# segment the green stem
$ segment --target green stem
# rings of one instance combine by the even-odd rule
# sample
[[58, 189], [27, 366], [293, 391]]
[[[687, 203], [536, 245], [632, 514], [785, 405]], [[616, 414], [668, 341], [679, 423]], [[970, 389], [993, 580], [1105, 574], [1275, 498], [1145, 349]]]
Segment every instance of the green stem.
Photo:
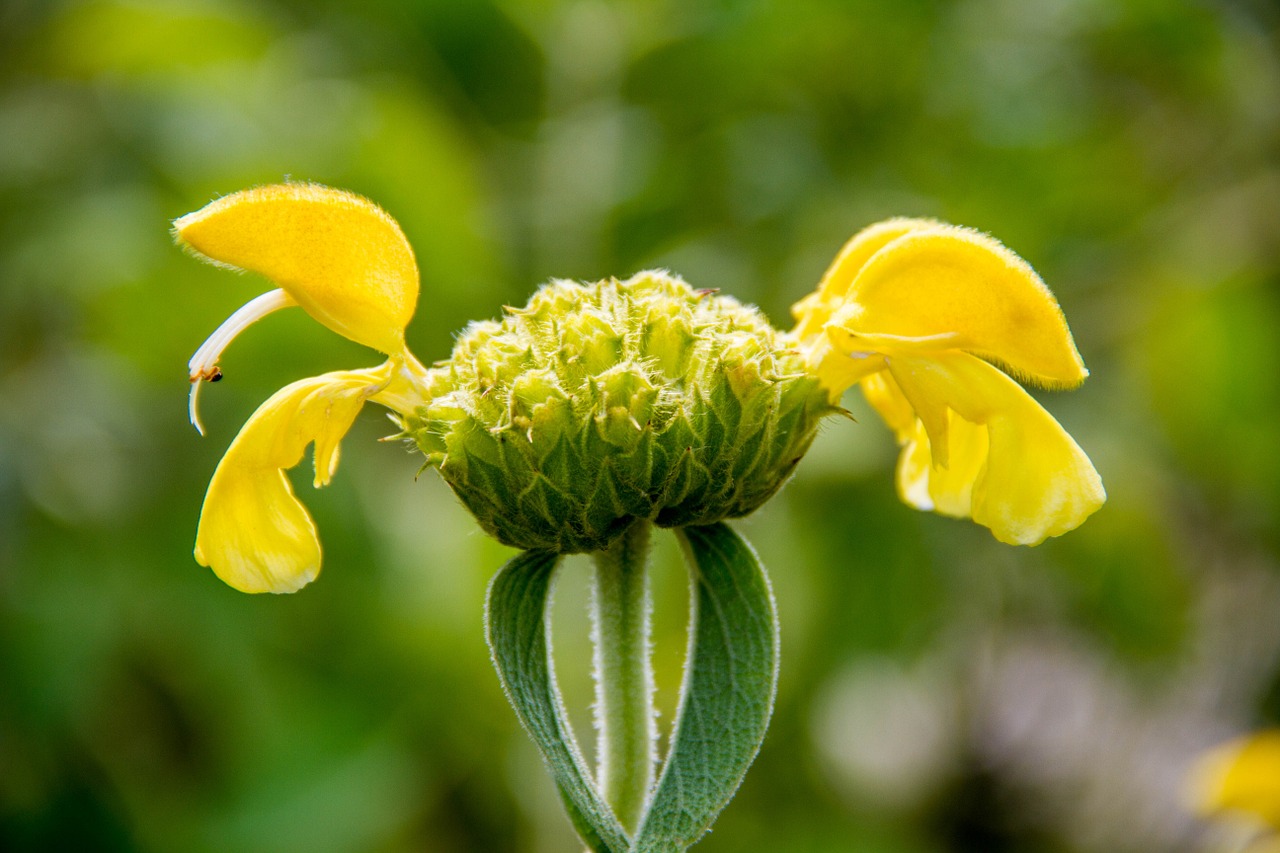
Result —
[[634, 833], [645, 810], [653, 784], [657, 732], [653, 702], [653, 680], [650, 656], [651, 604], [648, 579], [649, 523], [639, 520], [607, 551], [596, 553], [591, 605], [596, 692], [595, 719], [597, 730], [598, 782], [604, 799], [628, 833]]

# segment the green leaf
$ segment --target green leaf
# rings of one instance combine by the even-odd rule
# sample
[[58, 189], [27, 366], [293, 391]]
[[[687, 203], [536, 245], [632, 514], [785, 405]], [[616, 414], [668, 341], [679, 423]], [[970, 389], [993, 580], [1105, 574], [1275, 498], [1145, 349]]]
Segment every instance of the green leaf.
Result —
[[677, 853], [697, 842], [732, 797], [762, 744], [772, 711], [777, 682], [778, 638], [774, 601], [767, 575], [749, 544], [724, 523], [688, 528], [678, 531], [689, 559], [694, 591], [690, 631], [690, 655], [670, 750], [649, 810], [641, 824], [632, 849], [636, 853]]
[[602, 800], [586, 768], [565, 713], [551, 663], [548, 625], [552, 584], [560, 555], [545, 551], [527, 551], [507, 562], [490, 584], [487, 603], [486, 633], [493, 659], [506, 694], [519, 719], [541, 751], [575, 828], [595, 853], [627, 853], [631, 846], [620, 824]]
[[604, 801], [583, 762], [555, 681], [549, 638], [550, 596], [559, 556], [549, 551], [527, 551], [508, 562], [490, 584], [488, 599], [487, 637], [504, 689], [520, 720], [541, 751], [576, 829], [595, 853], [680, 853], [699, 840], [731, 799], [764, 739], [776, 692], [778, 649], [776, 613], [768, 578], [750, 546], [726, 525], [720, 524], [679, 530], [689, 563], [692, 591], [689, 658], [670, 750], [634, 842], [629, 841], [621, 825]]

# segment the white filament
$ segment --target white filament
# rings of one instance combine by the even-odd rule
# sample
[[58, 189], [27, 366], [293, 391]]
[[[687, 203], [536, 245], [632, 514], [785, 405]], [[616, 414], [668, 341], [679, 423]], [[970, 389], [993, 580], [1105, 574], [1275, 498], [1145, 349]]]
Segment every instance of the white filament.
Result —
[[189, 416], [192, 424], [202, 436], [205, 432], [199, 417], [197, 405], [200, 387], [203, 382], [221, 376], [217, 363], [222, 353], [235, 337], [259, 319], [275, 311], [298, 303], [283, 290], [277, 289], [263, 294], [250, 301], [235, 312], [215, 330], [213, 334], [200, 346], [189, 362], [189, 376], [191, 384], [189, 399]]

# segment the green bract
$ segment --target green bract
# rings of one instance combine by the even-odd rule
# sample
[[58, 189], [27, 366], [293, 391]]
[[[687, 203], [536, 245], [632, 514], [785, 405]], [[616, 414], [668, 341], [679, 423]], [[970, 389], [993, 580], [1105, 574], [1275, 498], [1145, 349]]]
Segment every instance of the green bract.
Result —
[[611, 279], [589, 284], [555, 280], [538, 291], [524, 309], [509, 309], [501, 322], [473, 323], [456, 344], [451, 359], [429, 371], [430, 402], [405, 419], [405, 430], [488, 532], [511, 546], [568, 553], [604, 550], [637, 518], [665, 527], [705, 525], [751, 513], [780, 488], [811, 443], [820, 418], [836, 411], [797, 353], [782, 346], [776, 332], [756, 309], [710, 292], [699, 292], [665, 272], [643, 272], [625, 281]]

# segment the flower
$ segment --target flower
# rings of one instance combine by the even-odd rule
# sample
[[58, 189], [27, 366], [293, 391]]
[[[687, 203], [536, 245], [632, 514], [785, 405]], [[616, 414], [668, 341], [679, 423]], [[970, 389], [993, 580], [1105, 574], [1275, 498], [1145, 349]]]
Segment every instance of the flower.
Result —
[[997, 241], [976, 231], [922, 219], [892, 219], [866, 228], [846, 243], [815, 291], [792, 309], [798, 321], [790, 335], [834, 401], [851, 385], [860, 384], [867, 400], [895, 432], [902, 449], [896, 473], [901, 499], [917, 508], [975, 520], [1005, 543], [1032, 545], [1075, 528], [1106, 500], [1102, 483], [1090, 460], [1059, 424], [1011, 377], [1046, 388], [1072, 388], [1088, 376], [1056, 300], [1031, 267]]
[[1256, 845], [1247, 849], [1260, 851], [1280, 849], [1280, 729], [1269, 729], [1248, 735], [1218, 746], [1201, 756], [1192, 769], [1188, 791], [1188, 804], [1203, 817], [1234, 818], [1251, 825], [1253, 830], [1260, 833]]
[[404, 328], [413, 315], [418, 293], [418, 273], [412, 250], [396, 222], [372, 202], [352, 194], [312, 184], [294, 183], [255, 188], [224, 197], [174, 222], [175, 240], [202, 260], [223, 266], [262, 274], [279, 286], [249, 302], [219, 327], [190, 360], [190, 420], [202, 432], [197, 405], [201, 382], [221, 379], [218, 357], [236, 335], [265, 315], [295, 304], [333, 331], [386, 354], [389, 360], [377, 368], [329, 373], [290, 384], [269, 398], [248, 420], [217, 467], [205, 497], [196, 538], [195, 558], [228, 584], [245, 592], [292, 592], [313, 580], [320, 570], [320, 546], [312, 519], [295, 495], [284, 471], [298, 464], [308, 444], [315, 444], [315, 486], [327, 485], [337, 468], [339, 444], [366, 400], [409, 412], [422, 396], [419, 390], [425, 370], [404, 346]]
[[405, 347], [404, 330], [414, 313], [420, 285], [412, 250], [395, 220], [366, 198], [313, 184], [289, 183], [236, 192], [174, 222], [175, 239], [198, 258], [221, 266], [259, 273], [278, 285], [235, 311], [189, 361], [191, 421], [202, 434], [197, 402], [203, 382], [220, 380], [219, 357], [238, 333], [268, 314], [296, 304], [329, 329], [388, 356], [378, 367], [334, 372], [292, 383], [274, 394], [252, 415], [222, 458], [208, 488], [197, 531], [195, 557], [227, 583], [248, 593], [296, 591], [318, 575], [322, 554], [313, 521], [285, 475], [314, 443], [315, 487], [327, 485], [337, 468], [339, 444], [366, 401], [383, 405], [488, 532], [509, 545], [567, 552], [605, 550], [639, 517], [663, 526], [706, 524], [752, 512], [785, 482], [843, 391], [857, 383], [905, 445], [897, 474], [902, 496], [917, 507], [973, 518], [1006, 542], [1032, 544], [1075, 527], [1105, 500], [1101, 482], [1083, 451], [1007, 373], [1050, 387], [1076, 386], [1087, 375], [1054, 298], [1029, 266], [995, 241], [969, 230], [922, 220], [894, 219], [865, 229], [845, 246], [815, 293], [797, 305], [798, 326], [786, 336], [774, 330], [757, 310], [659, 271], [587, 284], [553, 281], [499, 322], [471, 324], [448, 360], [425, 369]]

